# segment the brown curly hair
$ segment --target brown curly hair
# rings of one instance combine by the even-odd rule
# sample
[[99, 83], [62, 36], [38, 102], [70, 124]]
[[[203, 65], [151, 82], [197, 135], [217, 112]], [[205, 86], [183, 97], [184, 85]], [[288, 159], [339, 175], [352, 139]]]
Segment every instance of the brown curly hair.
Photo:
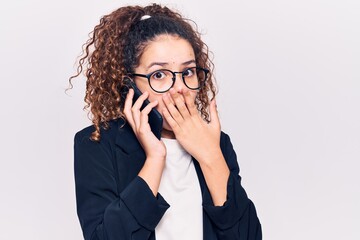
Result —
[[[83, 51], [78, 62], [77, 73], [69, 78], [70, 89], [72, 86], [72, 79], [78, 77], [83, 71], [87, 79], [86, 84], [85, 104], [84, 109], [90, 109], [95, 130], [91, 136], [91, 140], [100, 141], [100, 128], [108, 129], [108, 121], [120, 118], [125, 119], [123, 108], [124, 104], [119, 92], [124, 85], [124, 78], [128, 76], [139, 63], [140, 57], [147, 43], [152, 40], [157, 36], [164, 33], [178, 36], [188, 41], [194, 49], [196, 65], [206, 68], [210, 70], [208, 79], [205, 84], [199, 91], [195, 101], [198, 109], [203, 119], [209, 121], [208, 107], [211, 99], [216, 95], [216, 89], [212, 72], [214, 67], [209, 55], [209, 51], [207, 46], [201, 39], [195, 23], [188, 19], [184, 18], [178, 13], [158, 4], [153, 4], [145, 7], [137, 6], [130, 6], [122, 7], [101, 18], [99, 23], [90, 34], [91, 36], [83, 46]], [[141, 21], [141, 17], [145, 15], [149, 15], [152, 17], [145, 21]], [[195, 25], [194, 29], [191, 24]]]

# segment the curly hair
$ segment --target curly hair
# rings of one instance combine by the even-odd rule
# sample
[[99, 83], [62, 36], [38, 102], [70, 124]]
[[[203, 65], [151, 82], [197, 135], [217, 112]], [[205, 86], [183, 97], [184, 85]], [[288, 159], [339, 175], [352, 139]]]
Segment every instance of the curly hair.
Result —
[[[209, 56], [209, 51], [207, 46], [201, 39], [195, 23], [188, 19], [184, 18], [178, 13], [158, 4], [154, 4], [143, 7], [139, 6], [130, 6], [122, 7], [101, 18], [99, 23], [89, 35], [91, 36], [83, 46], [83, 50], [78, 62], [77, 73], [69, 78], [70, 89], [72, 86], [72, 80], [84, 72], [86, 79], [85, 109], [90, 109], [92, 115], [91, 119], [94, 125], [95, 129], [90, 138], [96, 141], [100, 141], [100, 128], [108, 129], [108, 121], [120, 118], [125, 119], [123, 111], [124, 104], [119, 91], [125, 84], [124, 79], [138, 66], [140, 57], [147, 44], [161, 34], [166, 34], [175, 35], [188, 41], [194, 49], [196, 65], [206, 68], [210, 70], [208, 80], [205, 84], [199, 91], [195, 100], [196, 105], [202, 117], [205, 121], [209, 121], [208, 107], [211, 99], [215, 96], [216, 92], [215, 81], [212, 74], [214, 66]], [[152, 17], [145, 21], [141, 21], [141, 17], [145, 15], [149, 15]], [[195, 24], [195, 28], [192, 27], [191, 23]]]

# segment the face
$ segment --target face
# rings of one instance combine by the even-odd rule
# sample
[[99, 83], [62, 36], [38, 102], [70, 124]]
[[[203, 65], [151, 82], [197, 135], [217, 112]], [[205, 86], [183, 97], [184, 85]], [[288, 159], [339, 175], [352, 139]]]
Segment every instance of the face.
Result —
[[[133, 70], [134, 72], [140, 74], [148, 74], [161, 69], [167, 69], [176, 72], [181, 72], [190, 67], [196, 67], [195, 59], [195, 55], [192, 47], [188, 41], [173, 35], [163, 34], [158, 36], [146, 46], [139, 60], [139, 66]], [[146, 78], [140, 77], [136, 77], [134, 80], [141, 92], [147, 91], [149, 94], [149, 101], [158, 100], [159, 103], [156, 108], [162, 115], [162, 111], [165, 107], [162, 97], [163, 93], [158, 93], [152, 90]], [[176, 80], [173, 88], [180, 93], [186, 88], [182, 79], [181, 74], [176, 74]], [[164, 118], [163, 128], [171, 132], [171, 128]]]

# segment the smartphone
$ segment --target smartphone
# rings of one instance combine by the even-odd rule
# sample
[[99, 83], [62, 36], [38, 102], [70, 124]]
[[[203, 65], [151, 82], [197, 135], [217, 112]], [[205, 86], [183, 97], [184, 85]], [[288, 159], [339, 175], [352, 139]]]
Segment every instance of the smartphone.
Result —
[[[148, 119], [150, 127], [155, 136], [160, 140], [163, 123], [163, 119], [160, 113], [154, 108], [149, 112]], [[142, 95], [142, 93], [137, 87], [135, 83], [129, 78], [125, 78], [124, 81], [125, 85], [121, 90], [121, 96], [124, 103], [126, 96], [131, 87], [134, 91], [133, 103], [135, 103], [138, 98]], [[150, 102], [149, 102], [147, 98], [143, 103], [140, 110], [144, 109]]]

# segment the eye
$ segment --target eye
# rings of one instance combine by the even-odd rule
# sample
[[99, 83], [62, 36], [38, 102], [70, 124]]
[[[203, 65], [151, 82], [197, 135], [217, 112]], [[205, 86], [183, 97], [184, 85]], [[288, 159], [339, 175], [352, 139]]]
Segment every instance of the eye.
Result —
[[166, 77], [166, 73], [160, 70], [155, 72], [151, 75], [151, 79], [152, 78], [156, 80], [160, 80]]
[[190, 77], [194, 75], [195, 73], [194, 72], [194, 68], [191, 68], [187, 69], [183, 71], [183, 76], [186, 77]]

